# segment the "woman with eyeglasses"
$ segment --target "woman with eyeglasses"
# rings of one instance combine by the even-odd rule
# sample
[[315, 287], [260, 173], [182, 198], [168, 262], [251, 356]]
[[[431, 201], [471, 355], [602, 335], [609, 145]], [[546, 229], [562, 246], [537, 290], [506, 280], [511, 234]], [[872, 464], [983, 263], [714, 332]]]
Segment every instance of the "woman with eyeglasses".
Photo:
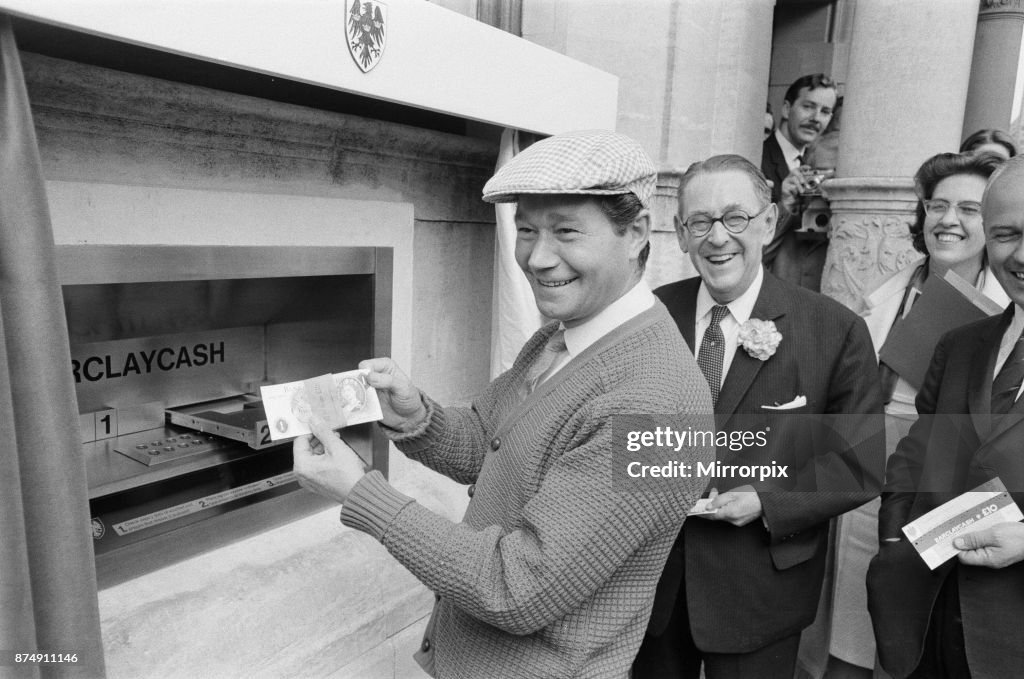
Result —
[[[864, 298], [864, 315], [877, 353], [881, 350], [893, 326], [911, 310], [928, 278], [952, 271], [1004, 309], [1010, 300], [987, 267], [981, 207], [982, 196], [988, 178], [1004, 159], [996, 154], [984, 153], [978, 155], [942, 153], [927, 159], [915, 175], [915, 185], [919, 197], [916, 220], [910, 229], [914, 247], [926, 256], [893, 275]], [[878, 499], [840, 517], [836, 542], [834, 596], [832, 609], [829, 671], [825, 676], [872, 677], [875, 666], [875, 642], [867, 609], [865, 583], [868, 564], [877, 550], [877, 515], [879, 503]], [[917, 417], [914, 403], [918, 390], [883, 364], [880, 371], [885, 400], [887, 448], [889, 454]]]

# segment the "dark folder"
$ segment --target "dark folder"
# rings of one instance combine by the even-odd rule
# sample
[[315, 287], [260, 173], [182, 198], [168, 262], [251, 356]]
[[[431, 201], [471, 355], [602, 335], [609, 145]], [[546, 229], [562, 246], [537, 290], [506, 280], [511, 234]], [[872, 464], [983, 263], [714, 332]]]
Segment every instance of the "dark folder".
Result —
[[929, 276], [907, 316], [895, 323], [880, 351], [879, 360], [887, 365], [916, 389], [920, 388], [936, 345], [944, 333], [962, 325], [999, 313], [1003, 310], [994, 302], [950, 270], [943, 279], [936, 276]]

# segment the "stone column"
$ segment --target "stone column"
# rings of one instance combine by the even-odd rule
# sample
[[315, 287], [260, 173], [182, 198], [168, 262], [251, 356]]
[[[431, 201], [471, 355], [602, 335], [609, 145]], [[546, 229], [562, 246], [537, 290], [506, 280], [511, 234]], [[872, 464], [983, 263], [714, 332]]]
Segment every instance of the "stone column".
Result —
[[1022, 37], [1024, 30], [1024, 2], [1020, 0], [981, 0], [977, 23], [977, 28], [962, 137], [966, 137], [981, 128], [993, 128], [1009, 131], [1014, 114], [1013, 105], [1018, 80], [1021, 76], [1019, 67]]
[[917, 256], [911, 247], [908, 229], [913, 220], [916, 201], [911, 178], [922, 162], [933, 154], [959, 147], [971, 63], [977, 4], [967, 1], [937, 0], [860, 0], [855, 11], [836, 179], [825, 182], [823, 189], [833, 208], [829, 250], [822, 281], [822, 292], [856, 309], [863, 293]]
[[658, 187], [652, 206], [655, 227], [647, 277], [654, 286], [694, 274], [688, 259], [679, 250], [672, 225], [679, 175], [692, 162], [719, 153], [738, 153], [755, 161], [759, 160], [771, 49], [772, 17], [775, 0], [746, 0], [740, 3], [716, 0], [589, 0], [585, 2], [523, 2], [522, 37], [619, 76], [619, 108], [617, 130], [638, 139], [660, 168]]

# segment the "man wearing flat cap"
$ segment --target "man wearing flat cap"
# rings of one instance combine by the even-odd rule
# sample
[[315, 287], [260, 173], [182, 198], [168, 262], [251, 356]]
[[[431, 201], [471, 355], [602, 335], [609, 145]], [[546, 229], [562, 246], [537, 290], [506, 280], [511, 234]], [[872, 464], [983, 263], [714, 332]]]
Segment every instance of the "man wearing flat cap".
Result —
[[417, 659], [432, 676], [469, 678], [626, 677], [643, 636], [659, 575], [687, 511], [703, 491], [702, 478], [675, 478], [654, 490], [620, 481], [630, 460], [634, 470], [682, 461], [695, 467], [713, 461], [713, 445], [647, 449], [625, 455], [625, 429], [649, 418], [678, 430], [714, 427], [709, 389], [668, 312], [642, 280], [650, 228], [648, 202], [654, 190], [656, 169], [641, 147], [628, 137], [603, 130], [561, 134], [535, 143], [500, 170], [484, 187], [484, 201], [516, 203], [516, 260], [530, 281], [539, 310], [552, 320], [527, 342], [511, 368], [488, 386], [468, 408], [442, 407], [421, 392], [389, 358], [361, 362], [381, 399], [384, 431], [405, 455], [469, 486], [471, 500], [461, 523], [452, 522], [392, 488], [379, 472], [364, 473], [356, 455], [334, 434], [313, 423], [314, 439], [305, 436], [294, 444], [295, 470], [303, 485], [342, 503], [341, 521], [376, 538], [408, 569], [437, 594], [437, 602]]

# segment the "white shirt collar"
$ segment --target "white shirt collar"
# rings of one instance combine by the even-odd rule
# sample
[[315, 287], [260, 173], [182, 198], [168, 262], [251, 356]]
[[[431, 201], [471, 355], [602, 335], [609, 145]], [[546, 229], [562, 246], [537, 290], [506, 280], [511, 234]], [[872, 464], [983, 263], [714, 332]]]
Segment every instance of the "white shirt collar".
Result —
[[804, 149], [798, 148], [791, 143], [781, 132], [781, 129], [776, 129], [775, 133], [776, 139], [782, 151], [788, 165], [791, 171], [799, 167], [801, 163], [798, 159], [802, 154]]
[[[747, 290], [734, 300], [725, 305], [729, 308], [730, 313], [740, 326], [751, 317], [752, 311], [760, 292], [764, 278], [763, 267], [759, 267], [756, 275]], [[719, 304], [711, 295], [703, 281], [699, 287], [696, 303], [695, 319], [699, 320], [711, 312], [712, 307]]]
[[592, 318], [577, 326], [565, 329], [564, 337], [567, 351], [570, 357], [574, 357], [617, 327], [655, 305], [655, 298], [647, 282], [641, 279], [635, 286]]

